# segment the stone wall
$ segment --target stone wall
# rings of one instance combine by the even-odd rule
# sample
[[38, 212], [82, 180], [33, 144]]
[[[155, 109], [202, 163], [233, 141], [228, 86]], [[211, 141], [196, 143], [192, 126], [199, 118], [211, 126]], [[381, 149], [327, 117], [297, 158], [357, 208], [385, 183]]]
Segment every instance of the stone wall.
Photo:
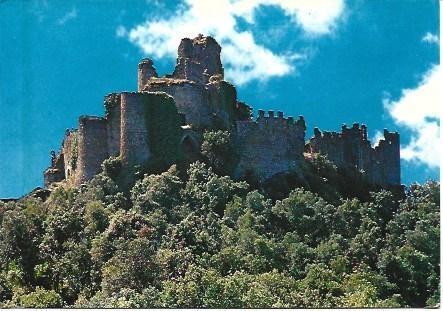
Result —
[[266, 117], [264, 111], [260, 110], [259, 115], [256, 121], [237, 121], [234, 141], [239, 152], [240, 160], [234, 174], [236, 178], [240, 178], [251, 173], [256, 176], [259, 180], [263, 181], [277, 173], [295, 170], [299, 167], [301, 161], [303, 161], [304, 139], [306, 127], [303, 117], [295, 121], [292, 117], [284, 118], [282, 112], [278, 112], [276, 117], [273, 111], [269, 111]]
[[237, 112], [238, 111], [237, 100], [237, 93], [235, 87], [231, 84], [225, 81], [221, 80], [214, 80], [206, 85], [208, 92], [209, 104], [210, 108], [213, 118], [213, 125], [219, 128], [230, 129], [236, 120], [241, 120]]
[[146, 85], [149, 80], [154, 77], [158, 77], [158, 75], [151, 59], [148, 58], [144, 58], [138, 65], [138, 91], [141, 92]]
[[106, 120], [103, 118], [87, 116], [83, 116], [79, 118], [78, 143], [78, 156], [76, 172], [75, 183], [77, 185], [89, 180], [101, 171], [101, 165], [103, 161], [109, 157], [107, 141], [107, 127]]
[[380, 141], [379, 146], [373, 148], [367, 136], [367, 129], [365, 125], [360, 126], [357, 122], [350, 128], [343, 124], [341, 133], [333, 132], [322, 132], [317, 128], [314, 129], [314, 135], [307, 145], [306, 151], [313, 153], [320, 153], [325, 155], [336, 165], [341, 168], [348, 169], [348, 168], [360, 170], [367, 180], [372, 183], [384, 186], [389, 185], [396, 185], [400, 184], [400, 161], [399, 140], [398, 133], [391, 133], [385, 130], [385, 139]]
[[195, 83], [195, 82], [187, 80], [182, 80], [163, 78], [165, 79], [152, 79], [145, 88], [144, 91], [155, 92], [164, 92], [173, 97], [177, 108], [178, 112], [185, 115], [186, 124], [192, 124], [197, 129], [207, 128], [212, 126], [212, 112], [208, 103], [208, 92], [204, 85]]
[[78, 160], [78, 130], [66, 130], [64, 139], [62, 145], [62, 153], [64, 160], [64, 166], [65, 178], [75, 180], [77, 164]]
[[207, 37], [200, 35], [193, 39], [185, 38], [181, 40], [178, 50], [177, 64], [173, 74], [174, 78], [189, 80], [204, 84], [208, 83], [211, 76], [218, 75], [223, 79], [223, 75], [224, 71], [221, 63], [220, 56], [221, 48], [215, 40], [211, 37]]
[[151, 155], [148, 138], [148, 131], [145, 119], [145, 101], [148, 100], [151, 95], [148, 93], [137, 93], [123, 92], [121, 95], [121, 130], [120, 153], [123, 165], [127, 166], [142, 163], [148, 160]]
[[110, 156], [118, 156], [120, 152], [121, 123], [121, 94], [117, 93], [111, 93], [105, 97], [104, 103], [106, 111], [105, 117], [107, 121], [107, 136], [108, 152]]
[[384, 139], [380, 140], [374, 151], [374, 157], [373, 161], [374, 169], [373, 168], [374, 174], [373, 181], [381, 185], [400, 185], [400, 149], [399, 134], [396, 132], [390, 132], [385, 129], [384, 132]]
[[53, 150], [51, 153], [51, 165], [44, 173], [44, 183], [45, 187], [47, 187], [51, 184], [55, 182], [59, 182], [65, 179], [65, 175], [64, 166], [65, 166], [63, 154], [60, 151], [57, 155]]

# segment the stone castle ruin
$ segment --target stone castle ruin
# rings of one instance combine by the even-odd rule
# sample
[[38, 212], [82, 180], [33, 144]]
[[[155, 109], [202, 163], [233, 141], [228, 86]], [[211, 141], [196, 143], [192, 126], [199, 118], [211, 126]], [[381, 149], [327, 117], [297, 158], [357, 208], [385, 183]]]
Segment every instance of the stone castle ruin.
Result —
[[198, 158], [204, 130], [221, 129], [230, 131], [238, 158], [233, 177], [240, 179], [251, 173], [263, 182], [276, 174], [299, 170], [307, 157], [318, 153], [326, 155], [337, 167], [359, 169], [369, 182], [382, 186], [400, 185], [400, 157], [399, 134], [384, 131], [384, 137], [374, 149], [368, 140], [366, 126], [355, 123], [350, 129], [343, 125], [341, 133], [314, 130], [314, 136], [306, 143], [305, 136], [306, 127], [304, 118], [284, 117], [283, 113], [259, 110], [255, 121], [251, 116], [251, 108], [237, 99], [236, 87], [224, 80], [224, 71], [220, 58], [221, 47], [212, 37], [200, 35], [193, 39], [183, 38], [178, 48], [177, 63], [172, 74], [159, 77], [151, 59], [143, 59], [138, 66], [138, 92], [112, 93], [104, 97], [105, 117], [80, 116], [77, 130], [67, 130], [59, 153], [52, 152], [51, 166], [44, 172], [45, 186], [65, 180], [75, 185], [84, 183], [100, 172], [102, 162], [112, 156], [119, 156], [123, 167], [141, 165], [154, 158], [166, 158], [172, 162], [181, 154], [189, 160]]

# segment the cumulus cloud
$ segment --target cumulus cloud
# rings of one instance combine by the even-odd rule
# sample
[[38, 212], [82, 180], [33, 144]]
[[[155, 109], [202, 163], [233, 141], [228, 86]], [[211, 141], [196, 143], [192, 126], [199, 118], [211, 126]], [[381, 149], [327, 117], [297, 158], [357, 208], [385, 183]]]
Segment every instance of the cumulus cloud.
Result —
[[75, 8], [73, 8], [63, 16], [57, 20], [57, 22], [59, 25], [63, 25], [67, 22], [71, 20], [76, 18], [77, 16], [77, 9]]
[[[290, 52], [281, 54], [275, 53], [268, 48], [256, 42], [252, 33], [251, 28], [258, 25], [254, 16], [257, 9], [263, 6], [275, 6], [283, 10], [284, 14], [289, 17], [293, 24], [300, 27], [308, 34], [315, 36], [324, 35], [332, 32], [344, 10], [344, 0], [297, 0], [225, 0], [211, 1], [185, 0], [184, 6], [178, 6], [177, 10], [170, 18], [149, 19], [129, 30], [119, 28], [117, 34], [127, 37], [130, 41], [138, 46], [146, 53], [157, 58], [168, 57], [175, 57], [178, 44], [181, 38], [188, 37], [192, 38], [201, 33], [211, 35], [222, 45], [222, 56], [225, 67], [226, 77], [238, 84], [243, 84], [253, 80], [265, 80], [271, 77], [282, 76], [294, 71], [295, 67], [294, 61], [306, 58], [306, 54]], [[238, 19], [242, 19], [250, 30], [239, 30]]]
[[437, 35], [429, 32], [428, 32], [422, 37], [422, 41], [431, 44], [437, 44], [439, 43], [439, 39]]
[[421, 81], [417, 87], [413, 89], [404, 89], [400, 98], [396, 102], [386, 97], [384, 100], [385, 107], [391, 116], [397, 124], [410, 130], [412, 134], [411, 139], [407, 145], [401, 149], [401, 157], [408, 161], [416, 161], [425, 164], [431, 168], [438, 168], [440, 164], [441, 145], [440, 136], [440, 112], [442, 100], [441, 88], [442, 70], [440, 65], [434, 65], [429, 71], [425, 73]]

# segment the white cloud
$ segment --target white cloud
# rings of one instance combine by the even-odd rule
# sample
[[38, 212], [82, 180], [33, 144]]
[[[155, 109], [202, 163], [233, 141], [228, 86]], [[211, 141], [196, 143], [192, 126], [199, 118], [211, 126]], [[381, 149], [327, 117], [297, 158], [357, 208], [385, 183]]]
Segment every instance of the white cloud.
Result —
[[378, 130], [377, 130], [374, 135], [375, 136], [371, 139], [372, 145], [372, 147], [374, 147], [378, 146], [381, 139], [384, 139], [384, 136], [382, 132]]
[[433, 34], [429, 32], [428, 32], [422, 37], [422, 41], [431, 44], [438, 44], [439, 42], [439, 37], [435, 34]]
[[59, 25], [63, 25], [67, 22], [71, 20], [76, 18], [77, 16], [77, 9], [75, 8], [73, 8], [63, 16], [57, 20], [57, 22]]
[[443, 77], [442, 70], [440, 65], [434, 65], [429, 71], [424, 74], [422, 80], [415, 89], [403, 89], [401, 98], [397, 101], [393, 101], [387, 98], [384, 99], [384, 104], [391, 116], [397, 124], [411, 130], [412, 134], [410, 142], [406, 146], [401, 149], [401, 157], [408, 161], [417, 161], [427, 165], [431, 168], [438, 168], [440, 164], [441, 145], [440, 136], [440, 111], [442, 102], [441, 91], [441, 80]]
[[174, 15], [169, 18], [151, 19], [129, 30], [123, 29], [118, 30], [117, 34], [126, 34], [130, 41], [138, 46], [146, 53], [157, 58], [166, 57], [175, 57], [178, 44], [183, 37], [193, 38], [200, 33], [213, 36], [222, 45], [222, 58], [225, 68], [226, 78], [238, 84], [243, 84], [253, 80], [265, 80], [271, 77], [282, 76], [295, 71], [294, 60], [307, 58], [303, 54], [291, 52], [282, 54], [276, 54], [266, 47], [257, 43], [250, 30], [239, 31], [237, 20], [242, 18], [250, 28], [257, 24], [253, 14], [259, 7], [272, 5], [280, 8], [291, 21], [301, 27], [307, 34], [316, 35], [324, 35], [332, 32], [344, 9], [344, 0], [297, 0], [225, 0], [211, 1], [185, 0], [186, 6], [179, 6]]

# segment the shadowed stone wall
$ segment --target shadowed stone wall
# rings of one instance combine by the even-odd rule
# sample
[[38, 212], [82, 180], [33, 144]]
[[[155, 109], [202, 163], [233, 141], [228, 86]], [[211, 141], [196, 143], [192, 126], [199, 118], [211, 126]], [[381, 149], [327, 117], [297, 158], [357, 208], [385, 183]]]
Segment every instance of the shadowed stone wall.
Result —
[[149, 99], [149, 93], [133, 93], [125, 92], [121, 94], [121, 129], [120, 154], [123, 165], [127, 166], [142, 163], [150, 158], [151, 154], [148, 139], [148, 131], [145, 120], [145, 106], [144, 102]]
[[173, 97], [177, 108], [178, 112], [185, 115], [186, 124], [191, 124], [197, 129], [210, 127], [212, 125], [211, 112], [208, 102], [208, 92], [204, 85], [198, 84], [192, 81], [187, 80], [167, 79], [160, 78], [162, 79], [152, 79], [145, 88], [144, 91], [155, 92], [164, 92]]
[[104, 103], [106, 111], [105, 117], [107, 121], [107, 136], [108, 152], [110, 156], [118, 156], [120, 152], [121, 123], [121, 94], [115, 93], [111, 93], [105, 97]]
[[383, 185], [400, 185], [400, 151], [399, 134], [396, 132], [388, 132], [385, 128], [384, 133], [384, 139], [380, 140], [378, 146], [375, 147], [374, 158], [372, 162], [374, 166], [373, 170], [374, 172], [374, 176], [373, 180], [377, 183]]
[[90, 179], [101, 171], [101, 163], [109, 157], [107, 141], [107, 127], [106, 120], [103, 118], [86, 116], [79, 117], [78, 146], [78, 156], [76, 173], [75, 184], [78, 185]]
[[236, 121], [235, 144], [239, 150], [240, 160], [234, 174], [238, 178], [253, 173], [258, 179], [262, 181], [280, 172], [286, 172], [297, 169], [303, 159], [305, 128], [305, 123], [302, 117], [295, 122], [292, 117], [284, 118], [283, 113], [279, 112], [276, 117], [271, 110], [266, 117], [264, 111], [260, 110], [259, 115], [256, 121]]
[[211, 76], [218, 75], [223, 79], [224, 70], [221, 63], [220, 56], [221, 48], [215, 40], [211, 37], [207, 37], [200, 35], [193, 39], [186, 38], [182, 39], [178, 49], [177, 65], [173, 74], [174, 78], [189, 80], [204, 84], [208, 83]]
[[64, 169], [66, 178], [69, 179], [75, 180], [77, 164], [78, 162], [78, 130], [66, 130], [65, 137], [62, 146], [62, 154], [64, 158]]
[[360, 127], [358, 123], [354, 123], [351, 129], [343, 124], [341, 133], [333, 132], [322, 132], [317, 128], [314, 129], [314, 135], [306, 146], [308, 152], [325, 154], [336, 166], [343, 168], [355, 168], [361, 171], [369, 182], [384, 186], [400, 184], [400, 154], [399, 137], [398, 133], [391, 133], [386, 130], [384, 132], [384, 139], [379, 141], [379, 145], [373, 148], [367, 136], [367, 129], [364, 124]]

